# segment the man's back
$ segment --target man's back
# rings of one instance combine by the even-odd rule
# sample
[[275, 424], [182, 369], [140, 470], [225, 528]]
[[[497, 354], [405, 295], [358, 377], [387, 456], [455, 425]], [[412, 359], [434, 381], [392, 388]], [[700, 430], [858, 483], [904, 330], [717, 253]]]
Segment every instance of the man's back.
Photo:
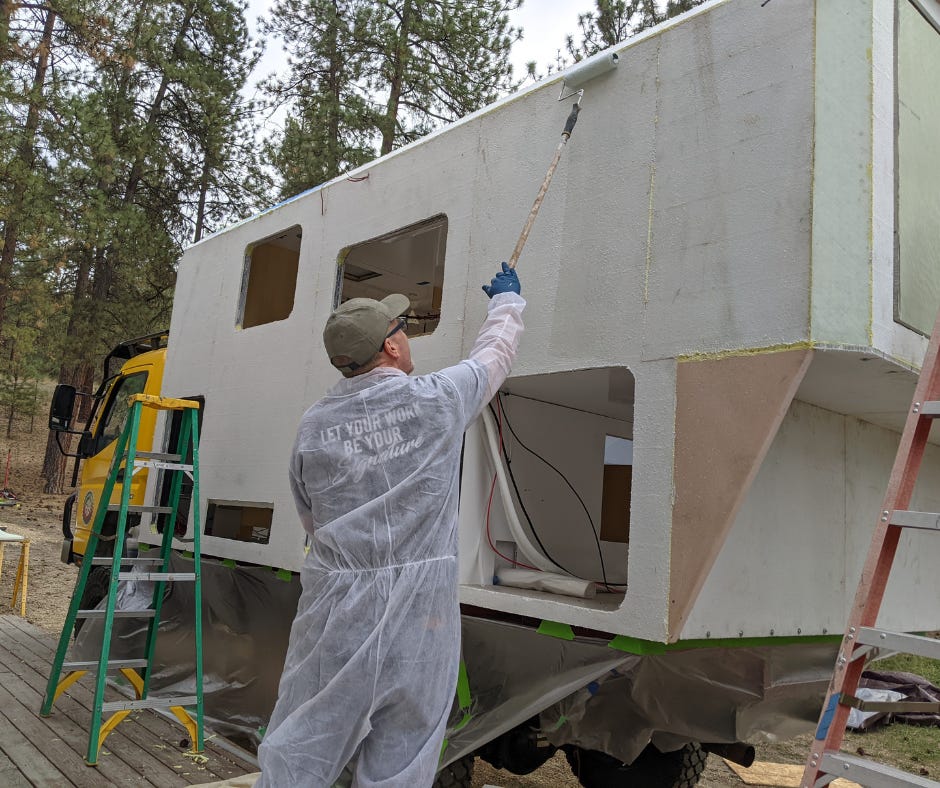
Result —
[[291, 482], [299, 509], [310, 514], [303, 522], [313, 535], [317, 564], [325, 569], [366, 569], [453, 556], [456, 551], [455, 530], [458, 481], [455, 474], [463, 431], [481, 406], [487, 379], [480, 365], [466, 362], [438, 373], [410, 378], [398, 370], [383, 368], [343, 381], [304, 415], [291, 464]]

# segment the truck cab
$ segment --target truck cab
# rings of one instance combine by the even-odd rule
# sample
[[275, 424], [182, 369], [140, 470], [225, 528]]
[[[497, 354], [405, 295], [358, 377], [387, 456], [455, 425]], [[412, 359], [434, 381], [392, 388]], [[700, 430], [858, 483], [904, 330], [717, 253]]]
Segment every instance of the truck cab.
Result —
[[[116, 443], [129, 415], [129, 397], [136, 394], [159, 395], [163, 376], [168, 332], [164, 331], [118, 344], [105, 358], [102, 384], [94, 394], [79, 392], [72, 386], [63, 383], [57, 387], [50, 416], [50, 428], [57, 432], [60, 447], [66, 455], [77, 458], [72, 481], [77, 490], [66, 499], [62, 523], [63, 535], [62, 560], [67, 563], [80, 563], [84, 555], [90, 531], [114, 454]], [[138, 446], [143, 449], [152, 447], [156, 426], [156, 412], [144, 408], [140, 422]], [[76, 398], [93, 398], [85, 429], [73, 430], [70, 426]], [[142, 468], [132, 475], [130, 505], [142, 505], [147, 484], [148, 469]], [[75, 434], [79, 436], [78, 449], [73, 453], [61, 444], [61, 434]], [[109, 512], [104, 520], [103, 533], [105, 537], [115, 532], [115, 514]], [[120, 476], [113, 492], [111, 503], [120, 502], [122, 483]], [[100, 549], [107, 549], [108, 541], [103, 541]]]

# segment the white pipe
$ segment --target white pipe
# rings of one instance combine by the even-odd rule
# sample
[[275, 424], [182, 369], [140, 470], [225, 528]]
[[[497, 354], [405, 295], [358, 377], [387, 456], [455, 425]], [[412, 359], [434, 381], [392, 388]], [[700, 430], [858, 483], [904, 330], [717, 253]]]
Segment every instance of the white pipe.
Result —
[[500, 493], [510, 532], [517, 544], [519, 550], [526, 562], [544, 571], [551, 572], [559, 572], [559, 567], [552, 563], [536, 545], [531, 542], [528, 535], [519, 521], [506, 478], [506, 473], [500, 453], [498, 429], [491, 413], [487, 407], [483, 412], [482, 417], [485, 430], [485, 442], [495, 469]]

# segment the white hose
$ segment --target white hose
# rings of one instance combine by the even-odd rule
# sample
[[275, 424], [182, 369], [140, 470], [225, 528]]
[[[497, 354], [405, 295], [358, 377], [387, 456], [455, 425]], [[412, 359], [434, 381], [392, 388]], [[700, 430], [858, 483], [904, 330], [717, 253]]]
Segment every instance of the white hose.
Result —
[[542, 591], [550, 593], [582, 598], [594, 598], [597, 592], [594, 581], [580, 579], [554, 572], [547, 572], [523, 569], [499, 568], [497, 575], [497, 585]]
[[485, 407], [482, 416], [485, 432], [485, 441], [496, 472], [500, 496], [510, 532], [515, 540], [520, 552], [527, 562], [544, 571], [555, 572], [559, 570], [529, 538], [518, 518], [506, 478], [506, 473], [500, 453], [498, 430], [491, 412]]

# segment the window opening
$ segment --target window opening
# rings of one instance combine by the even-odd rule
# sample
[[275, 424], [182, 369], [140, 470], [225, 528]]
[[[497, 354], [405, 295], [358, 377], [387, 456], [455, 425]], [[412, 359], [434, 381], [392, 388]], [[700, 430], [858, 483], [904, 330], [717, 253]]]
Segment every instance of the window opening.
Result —
[[411, 301], [407, 330], [408, 335], [414, 337], [433, 333], [440, 321], [448, 220], [443, 214], [367, 241], [347, 247], [340, 252], [335, 305], [356, 297], [365, 297], [379, 300], [392, 293], [404, 293]]
[[269, 544], [271, 527], [273, 516], [273, 508], [270, 504], [222, 502], [209, 500], [205, 530], [207, 536], [260, 544]]
[[625, 543], [629, 543], [630, 511], [630, 500], [632, 480], [633, 441], [608, 434], [605, 438], [600, 537], [602, 541]]
[[143, 392], [146, 384], [147, 372], [139, 372], [127, 376], [117, 381], [112, 389], [110, 397], [100, 420], [94, 447], [89, 455], [95, 455], [118, 438], [125, 426], [130, 410], [129, 397]]
[[302, 231], [300, 226], [296, 225], [251, 245], [246, 250], [238, 320], [237, 327], [244, 329], [286, 319], [292, 312], [295, 296]]

